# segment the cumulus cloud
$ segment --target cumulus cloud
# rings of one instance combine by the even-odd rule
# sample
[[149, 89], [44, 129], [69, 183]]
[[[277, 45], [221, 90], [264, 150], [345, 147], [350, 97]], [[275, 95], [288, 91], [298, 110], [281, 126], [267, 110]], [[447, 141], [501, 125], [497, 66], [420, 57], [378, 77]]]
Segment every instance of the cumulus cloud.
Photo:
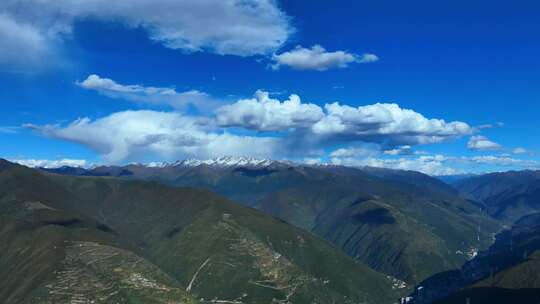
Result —
[[136, 84], [134, 85], [126, 85], [120, 84], [109, 78], [103, 78], [97, 75], [93, 74], [87, 77], [84, 81], [75, 83], [85, 89], [96, 91], [103, 95], [113, 98], [119, 98], [131, 101], [152, 104], [166, 104], [171, 106], [176, 109], [184, 109], [188, 106], [193, 106], [197, 108], [206, 110], [217, 106], [219, 102], [208, 94], [200, 91], [194, 90], [183, 92], [178, 92], [173, 88], [145, 86]]
[[484, 150], [498, 150], [503, 149], [501, 145], [488, 139], [488, 138], [484, 136], [479, 135], [477, 136], [472, 136], [469, 140], [467, 144], [467, 148], [471, 150], [481, 151]]
[[218, 126], [227, 127], [242, 127], [248, 129], [264, 131], [282, 131], [295, 128], [307, 128], [324, 117], [322, 109], [317, 105], [308, 103], [302, 103], [299, 95], [291, 95], [288, 100], [281, 102], [279, 100], [270, 98], [269, 93], [262, 91], [256, 91], [254, 98], [240, 100], [236, 103], [224, 106], [216, 110], [216, 118]]
[[224, 55], [234, 55], [245, 56], [271, 54], [283, 44], [294, 30], [290, 27], [289, 18], [277, 5], [274, 0], [231, 0], [227, 1], [215, 0], [183, 0], [179, 1], [165, 0], [148, 1], [144, 0], [119, 0], [115, 1], [97, 0], [80, 1], [76, 0], [28, 0], [24, 1], [12, 0], [0, 1], [0, 11], [4, 13], [0, 18], [0, 38], [2, 42], [0, 53], [0, 63], [8, 63], [13, 59], [24, 61], [36, 59], [51, 48], [52, 41], [71, 33], [76, 21], [88, 18], [110, 22], [120, 22], [131, 28], [144, 28], [148, 33], [150, 39], [159, 43], [168, 48], [184, 50], [189, 52], [208, 51]]
[[39, 168], [57, 168], [65, 166], [74, 167], [88, 167], [88, 164], [86, 160], [78, 159], [61, 159], [57, 160], [39, 159], [10, 159], [11, 162], [20, 164], [28, 167]]
[[197, 119], [174, 112], [140, 111], [126, 111], [115, 113], [105, 117], [95, 120], [84, 118], [79, 119], [66, 126], [54, 125], [46, 125], [42, 126], [30, 125], [25, 126], [31, 128], [46, 136], [65, 140], [81, 144], [101, 154], [106, 162], [118, 162], [138, 158], [142, 156], [152, 156], [164, 159], [176, 159], [190, 157], [207, 158], [227, 155], [236, 156], [247, 155], [257, 157], [270, 157], [275, 156], [278, 149], [278, 138], [243, 136], [226, 133], [216, 133], [201, 125]]
[[[303, 102], [298, 95], [292, 95], [284, 100], [273, 99], [268, 92], [257, 91], [253, 98], [242, 99], [215, 109], [211, 117], [187, 116], [177, 111], [168, 112], [150, 111], [129, 111], [119, 112], [94, 120], [82, 118], [65, 125], [25, 125], [43, 135], [81, 144], [99, 153], [106, 162], [113, 163], [151, 157], [170, 160], [188, 157], [200, 158], [226, 156], [274, 157], [297, 159], [306, 157], [321, 159], [328, 157], [343, 161], [368, 157], [372, 163], [376, 162], [377, 157], [423, 155], [427, 152], [415, 150], [414, 145], [437, 143], [475, 132], [468, 124], [459, 121], [447, 122], [441, 119], [430, 119], [412, 110], [402, 108], [395, 104], [376, 104], [354, 107], [333, 103], [322, 106]], [[77, 85], [113, 97], [151, 103], [165, 103], [181, 107], [185, 101], [179, 98], [184, 95], [170, 88], [152, 87], [137, 85], [124, 85], [107, 78], [92, 75]], [[330, 147], [353, 145], [336, 150], [329, 154], [325, 152]], [[394, 161], [385, 160], [384, 165], [399, 168]], [[424, 163], [429, 158], [420, 158]], [[428, 164], [436, 167], [437, 162]], [[161, 98], [168, 95], [171, 99]]]
[[365, 106], [354, 107], [333, 103], [325, 105], [326, 114], [324, 118], [312, 126], [313, 133], [322, 136], [341, 136], [349, 139], [370, 142], [375, 142], [392, 146], [401, 145], [411, 145], [436, 143], [469, 134], [473, 131], [467, 123], [457, 121], [447, 122], [441, 119], [428, 119], [421, 114], [409, 109], [403, 109], [396, 104], [384, 104], [379, 103]]
[[241, 127], [252, 130], [263, 131], [285, 131], [293, 129], [302, 129], [303, 136], [310, 136], [310, 140], [318, 139], [322, 141], [355, 141], [375, 143], [392, 147], [404, 145], [412, 145], [436, 143], [470, 134], [474, 131], [468, 124], [459, 121], [447, 122], [441, 119], [429, 119], [412, 110], [400, 108], [397, 104], [377, 104], [355, 107], [334, 103], [325, 105], [324, 109], [315, 104], [301, 102], [300, 97], [293, 95], [287, 100], [282, 102], [268, 97], [268, 93], [260, 91], [251, 99], [247, 99], [216, 109], [216, 120], [219, 125]]
[[[538, 161], [513, 158], [508, 155], [488, 155], [469, 157], [464, 157], [437, 155], [422, 155], [426, 152], [413, 151], [413, 147], [409, 145], [400, 145], [393, 149], [381, 150], [381, 143], [356, 142], [351, 146], [345, 146], [334, 150], [329, 153], [324, 152], [329, 146], [301, 140], [313, 138], [315, 134], [309, 132], [311, 127], [300, 124], [305, 132], [300, 139], [295, 131], [284, 136], [266, 135], [255, 132], [246, 132], [228, 133], [202, 117], [186, 116], [177, 112], [148, 111], [129, 111], [119, 112], [94, 120], [82, 118], [65, 125], [25, 125], [45, 136], [81, 144], [101, 155], [106, 163], [116, 163], [146, 159], [173, 160], [185, 158], [206, 158], [226, 156], [244, 156], [287, 159], [303, 158], [310, 163], [321, 163], [327, 160], [332, 164], [351, 166], [368, 166], [417, 171], [432, 175], [446, 175], [464, 172], [487, 172], [508, 169], [538, 168]], [[29, 166], [56, 167], [64, 165], [77, 166], [89, 165], [81, 160], [60, 160], [56, 161], [19, 159], [15, 161]], [[290, 126], [291, 117], [285, 117], [285, 123], [257, 123], [256, 127], [276, 125]], [[284, 102], [277, 102], [277, 107], [282, 107]], [[393, 118], [384, 122], [392, 124]], [[259, 98], [270, 98], [262, 94]], [[290, 141], [297, 143], [290, 147]]]
[[292, 50], [284, 52], [280, 54], [275, 54], [273, 57], [274, 64], [272, 64], [272, 68], [276, 70], [283, 66], [287, 66], [299, 70], [312, 70], [323, 71], [334, 68], [345, 68], [352, 63], [368, 63], [378, 61], [379, 59], [375, 54], [368, 54], [358, 55], [353, 53], [349, 53], [345, 51], [338, 51], [330, 52], [321, 46], [319, 45], [315, 45], [310, 48], [306, 48], [298, 46]]

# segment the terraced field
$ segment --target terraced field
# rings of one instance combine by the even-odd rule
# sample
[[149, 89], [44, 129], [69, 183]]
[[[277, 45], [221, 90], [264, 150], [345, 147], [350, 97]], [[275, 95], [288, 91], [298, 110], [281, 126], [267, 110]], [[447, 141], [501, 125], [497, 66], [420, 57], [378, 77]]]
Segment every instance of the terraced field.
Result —
[[52, 282], [46, 284], [42, 294], [35, 297], [29, 302], [46, 304], [61, 303], [83, 304], [90, 303], [150, 303], [187, 304], [196, 303], [180, 285], [177, 281], [164, 273], [158, 268], [133, 253], [117, 248], [93, 242], [69, 242], [66, 247], [66, 255], [60, 269], [54, 272], [55, 278]]

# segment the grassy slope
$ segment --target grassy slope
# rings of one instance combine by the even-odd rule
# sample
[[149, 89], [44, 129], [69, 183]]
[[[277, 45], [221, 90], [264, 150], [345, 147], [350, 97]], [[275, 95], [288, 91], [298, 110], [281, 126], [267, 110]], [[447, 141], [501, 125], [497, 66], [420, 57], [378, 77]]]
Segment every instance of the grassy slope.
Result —
[[53, 182], [32, 170], [0, 161], [0, 277], [8, 279], [0, 281], [0, 297], [3, 303], [66, 303], [77, 300], [98, 303], [168, 303], [173, 300], [177, 303], [191, 304], [197, 302], [187, 294], [184, 287], [147, 260], [129, 250], [132, 246], [119, 237], [117, 233], [104, 224], [83, 215], [57, 208], [68, 203], [76, 203], [76, 199]]
[[4, 303], [67, 303], [76, 299], [83, 301], [95, 301], [95, 303], [166, 303], [170, 300], [174, 300], [178, 303], [196, 303], [176, 280], [165, 274], [160, 269], [143, 258], [129, 251], [122, 249], [114, 234], [95, 222], [63, 211], [49, 209], [45, 205], [41, 205], [41, 209], [26, 208], [17, 214], [3, 213], [0, 217], [0, 276], [7, 279], [0, 284], [0, 296]]
[[[171, 188], [154, 183], [96, 178], [77, 178], [55, 177], [56, 181], [81, 194], [82, 200], [78, 208], [87, 213], [91, 212], [116, 231], [137, 241], [140, 247], [152, 260], [172, 273], [187, 286], [198, 268], [209, 258], [206, 271], [222, 274], [207, 283], [196, 284], [192, 291], [201, 296], [214, 298], [237, 299], [247, 292], [247, 302], [261, 301], [260, 294], [264, 298], [285, 298], [301, 277], [303, 292], [294, 292], [299, 297], [294, 303], [309, 303], [324, 296], [347, 302], [343, 296], [365, 300], [373, 298], [386, 302], [385, 290], [389, 285], [384, 278], [366, 267], [355, 263], [332, 246], [308, 233], [253, 210], [231, 203], [208, 192], [183, 188]], [[252, 284], [265, 281], [279, 290]], [[278, 271], [283, 260], [292, 269]], [[322, 295], [314, 295], [309, 290], [324, 290]], [[96, 208], [87, 207], [97, 201], [103, 202]], [[261, 264], [268, 264], [269, 269], [261, 271]], [[274, 271], [281, 273], [273, 278]], [[92, 193], [97, 193], [99, 197], [92, 197]], [[274, 254], [280, 258], [268, 258]], [[292, 277], [289, 273], [298, 273]]]
[[[17, 298], [41, 285], [43, 293], [35, 296], [47, 295], [44, 285], [61, 286], [62, 277], [50, 275], [50, 270], [68, 266], [77, 273], [92, 273], [95, 284], [115, 284], [122, 287], [132, 283], [150, 287], [148, 292], [168, 290], [162, 297], [175, 297], [187, 303], [194, 300], [182, 290], [190, 285], [189, 293], [197, 299], [240, 301], [244, 303], [270, 303], [274, 300], [298, 303], [354, 303], [358, 302], [391, 303], [397, 296], [387, 279], [366, 267], [356, 263], [327, 243], [301, 230], [253, 210], [231, 203], [208, 192], [184, 188], [170, 188], [153, 183], [123, 181], [110, 178], [77, 178], [61, 176], [44, 176], [32, 170], [18, 166], [7, 167], [0, 163], [0, 205], [6, 224], [2, 226], [2, 242], [7, 244], [16, 251], [28, 250], [29, 258], [14, 266], [10, 275], [13, 280], [0, 286], [0, 292], [11, 298]], [[11, 228], [14, 221], [26, 221], [25, 208], [29, 202], [55, 209], [44, 212], [61, 212], [62, 216], [77, 217], [78, 221], [62, 220], [63, 225], [46, 224], [43, 231], [50, 231], [44, 236], [33, 230], [26, 236]], [[120, 260], [140, 260], [127, 266], [99, 267], [83, 270], [79, 248], [71, 244], [82, 244], [105, 254], [117, 254], [126, 257]], [[134, 269], [129, 266], [142, 264], [148, 276], [143, 279], [135, 276], [140, 270], [119, 270], [121, 274], [106, 272], [105, 269]], [[35, 255], [41, 255], [39, 266], [45, 269], [36, 272], [36, 279], [29, 280], [25, 274], [35, 262]], [[145, 302], [145, 294], [120, 294], [121, 299], [131, 299], [130, 303]], [[13, 255], [1, 253], [1, 261], [7, 265], [12, 263]], [[35, 239], [48, 241], [32, 243]], [[99, 281], [103, 276], [107, 277], [107, 281]], [[91, 235], [84, 238], [82, 231]], [[58, 300], [49, 295], [49, 300]]]
[[[193, 168], [172, 167], [154, 168], [133, 165], [125, 167], [105, 167], [97, 169], [90, 173], [151, 180], [175, 186], [193, 186], [210, 190], [284, 220], [294, 225], [322, 236], [338, 246], [351, 257], [376, 269], [413, 284], [437, 272], [459, 267], [467, 258], [465, 254], [455, 254], [460, 251], [465, 252], [471, 248], [485, 248], [491, 243], [491, 237], [499, 228], [497, 223], [483, 215], [478, 207], [458, 197], [455, 190], [438, 180], [420, 173], [369, 168], [364, 170], [341, 167], [291, 167], [279, 165], [261, 169], [237, 168], [212, 168], [205, 165]], [[353, 203], [365, 198], [376, 204], [397, 220], [381, 225], [375, 225], [366, 217], [358, 216], [356, 209], [369, 208], [368, 206], [350, 208]]]

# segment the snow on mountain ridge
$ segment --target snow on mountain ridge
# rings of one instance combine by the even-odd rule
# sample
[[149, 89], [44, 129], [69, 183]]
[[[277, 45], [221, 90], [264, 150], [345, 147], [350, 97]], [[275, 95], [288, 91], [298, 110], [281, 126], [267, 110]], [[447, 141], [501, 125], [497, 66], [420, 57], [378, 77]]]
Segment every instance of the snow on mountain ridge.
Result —
[[195, 167], [203, 165], [217, 167], [238, 167], [242, 166], [249, 167], [265, 167], [269, 166], [273, 164], [291, 164], [293, 163], [282, 161], [278, 161], [270, 159], [260, 159], [248, 157], [238, 157], [227, 156], [223, 157], [219, 157], [210, 159], [187, 159], [169, 163], [165, 162], [151, 162], [145, 166], [153, 168], [176, 167], [180, 166], [189, 167]]
[[79, 168], [91, 170], [101, 167], [113, 167], [132, 166], [158, 169], [172, 167], [195, 167], [203, 165], [213, 167], [220, 167], [224, 168], [229, 167], [249, 167], [260, 168], [275, 165], [298, 166], [306, 166], [319, 167], [330, 166], [330, 164], [324, 163], [310, 164], [302, 162], [296, 162], [288, 160], [277, 160], [265, 158], [239, 157], [225, 156], [208, 159], [199, 159], [193, 158], [175, 161], [173, 162], [165, 162], [155, 161], [146, 163], [132, 162], [125, 165], [110, 165], [88, 164], [84, 166], [76, 165], [67, 165], [63, 164], [49, 165], [33, 164], [35, 165], [23, 163], [30, 167], [34, 167], [50, 169], [58, 169], [63, 167], [70, 168]]

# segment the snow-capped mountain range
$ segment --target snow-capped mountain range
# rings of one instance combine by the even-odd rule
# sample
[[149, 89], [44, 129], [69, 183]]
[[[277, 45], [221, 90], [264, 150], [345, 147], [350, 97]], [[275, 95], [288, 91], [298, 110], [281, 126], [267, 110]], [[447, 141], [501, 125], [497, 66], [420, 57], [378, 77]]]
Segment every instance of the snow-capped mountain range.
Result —
[[[187, 167], [191, 167], [206, 166], [219, 168], [242, 167], [260, 168], [272, 166], [311, 166], [316, 167], [329, 166], [332, 164], [322, 163], [315, 163], [296, 162], [288, 160], [276, 160], [264, 158], [240, 157], [228, 156], [206, 159], [197, 159], [193, 158], [171, 162], [130, 163], [126, 166], [136, 166], [152, 168]], [[49, 162], [39, 161], [11, 160], [12, 162], [35, 168], [53, 169], [64, 168], [77, 168], [90, 170], [102, 167], [110, 167], [109, 165], [99, 164], [80, 163], [61, 161]], [[114, 165], [111, 167], [121, 167], [126, 165]]]
[[170, 167], [195, 167], [203, 165], [215, 167], [266, 167], [279, 164], [286, 165], [292, 165], [295, 163], [288, 161], [280, 161], [269, 159], [259, 159], [248, 157], [240, 157], [226, 156], [222, 157], [200, 160], [202, 159], [189, 159], [173, 162], [153, 162], [146, 165], [148, 167], [155, 167], [159, 168]]

